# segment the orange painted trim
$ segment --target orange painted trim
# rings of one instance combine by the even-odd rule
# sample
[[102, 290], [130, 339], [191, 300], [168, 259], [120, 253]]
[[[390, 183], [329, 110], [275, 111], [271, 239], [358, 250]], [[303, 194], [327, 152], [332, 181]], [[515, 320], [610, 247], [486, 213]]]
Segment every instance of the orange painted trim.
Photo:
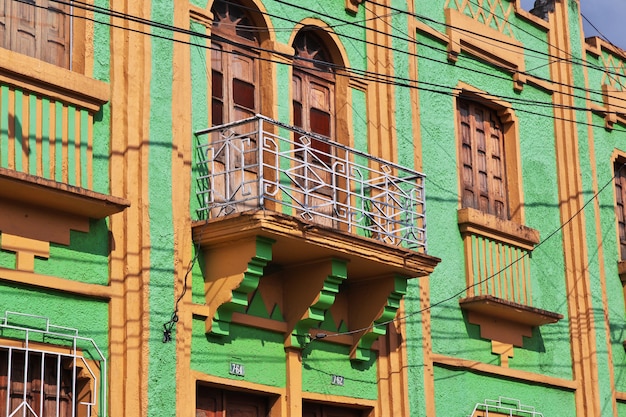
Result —
[[6, 281], [38, 288], [59, 291], [64, 293], [89, 297], [107, 300], [119, 295], [111, 287], [95, 284], [88, 284], [77, 281], [74, 281], [52, 276], [37, 274], [31, 272], [19, 271], [11, 269], [0, 268], [0, 280]]
[[29, 160], [28, 156], [30, 152], [30, 145], [29, 140], [30, 128], [32, 128], [30, 125], [30, 95], [25, 91], [22, 97], [22, 108], [21, 117], [22, 123], [21, 142], [22, 146], [18, 156], [16, 152], [16, 160], [21, 157], [22, 172], [29, 172]]
[[349, 397], [317, 393], [302, 392], [302, 401], [315, 401], [328, 403], [332, 404], [357, 406], [366, 407], [376, 408], [377, 404], [377, 400], [371, 400]]
[[462, 234], [474, 234], [486, 237], [490, 239], [532, 251], [535, 245], [540, 242], [539, 231], [510, 220], [504, 220], [472, 208], [462, 208], [457, 211], [459, 227]]
[[[613, 360], [613, 347], [611, 343], [612, 337], [610, 326], [609, 317], [607, 291], [607, 278], [605, 264], [605, 259], [603, 241], [603, 233], [596, 233], [597, 260], [598, 264], [600, 281], [603, 313], [604, 336], [606, 345], [609, 376], [609, 387], [615, 387], [615, 372]], [[592, 187], [594, 195], [597, 195], [599, 189], [598, 178], [598, 161], [596, 160], [595, 143], [593, 124], [593, 115], [588, 111], [586, 115], [588, 124], [587, 129], [587, 141], [589, 148], [590, 165], [592, 174]], [[602, 229], [599, 199], [595, 198], [593, 203], [595, 222], [595, 227], [598, 232]], [[587, 88], [585, 93], [588, 104], [591, 100], [589, 89], [590, 85], [586, 56], [582, 55], [583, 64], [582, 68]], [[611, 403], [614, 417], [618, 416], [616, 391], [611, 388]], [[610, 161], [601, 161], [601, 164], [610, 163], [611, 171], [612, 172], [615, 159], [615, 151]], [[581, 32], [580, 39], [581, 43], [584, 44], [583, 34]], [[579, 17], [579, 22], [581, 28], [582, 26], [582, 17]], [[618, 236], [616, 242], [620, 242]], [[618, 235], [616, 226], [615, 230]]]
[[68, 136], [69, 132], [68, 119], [68, 107], [65, 105], [63, 105], [62, 110], [62, 135], [61, 139], [62, 147], [61, 154], [62, 152], [62, 176], [59, 180], [64, 183], [69, 183], [69, 166], [68, 162], [69, 154], [69, 140]]
[[26, 272], [34, 272], [34, 265], [35, 257], [45, 258], [48, 259], [50, 250], [50, 243], [47, 241], [42, 241], [28, 238], [21, 236], [2, 233], [0, 241], [0, 248], [10, 252], [14, 252], [16, 255], [15, 269]]
[[[525, 71], [524, 52], [523, 44], [514, 38], [492, 28], [454, 9], [446, 8], [445, 13], [447, 28], [449, 59], [456, 60], [462, 51], [478, 57], [496, 66], [522, 73]], [[455, 28], [463, 28], [461, 30]]]
[[[12, 117], [8, 117], [9, 124], [7, 129], [8, 133], [8, 144], [7, 148], [8, 158], [8, 168], [14, 171], [15, 167], [15, 140], [14, 140], [16, 132], [15, 131], [15, 123]], [[15, 91], [12, 89], [8, 89], [8, 107], [9, 115], [15, 115]]]
[[91, 190], [93, 189], [93, 175], [94, 177], [93, 168], [93, 116], [90, 112], [87, 116], [87, 153], [87, 163], [86, 168], [87, 182], [86, 187]]
[[550, 28], [549, 23], [522, 8], [521, 4], [521, 0], [515, 0], [515, 13], [518, 18], [522, 18], [533, 23], [547, 32]]
[[49, 127], [48, 131], [49, 137], [49, 178], [56, 179], [56, 159], [57, 147], [56, 145], [57, 141], [56, 134], [57, 130], [56, 127], [57, 123], [56, 108], [55, 102], [51, 101], [49, 103]]
[[0, 168], [0, 196], [24, 204], [37, 206], [79, 216], [100, 219], [122, 211], [131, 205], [128, 200], [76, 187], [70, 185], [5, 168]]
[[[115, 244], [110, 255], [110, 272], [111, 286], [121, 297], [112, 298], [109, 304], [110, 324], [109, 336], [110, 344], [110, 416], [122, 415], [145, 416], [148, 410], [148, 344], [150, 315], [148, 306], [150, 281], [150, 231], [148, 182], [149, 146], [150, 91], [150, 37], [134, 32], [146, 29], [141, 24], [122, 19], [112, 18], [112, 23], [121, 27], [110, 28], [111, 61], [110, 74], [111, 83], [110, 146], [110, 185], [112, 194], [121, 196], [131, 201], [131, 206], [121, 216], [110, 216], [110, 228]], [[110, 0], [110, 7], [113, 11], [144, 18], [150, 18], [151, 1], [128, 2], [124, 0]]]
[[[187, 175], [174, 175], [172, 179], [172, 211], [174, 239], [174, 295], [177, 300], [185, 292], [178, 306], [180, 319], [176, 327], [176, 387], [195, 387], [191, 374], [191, 351], [193, 307], [192, 302], [192, 282], [194, 278], [192, 273], [185, 279], [193, 254], [193, 243], [189, 232], [191, 228], [190, 209], [191, 178]], [[191, 94], [192, 89], [191, 76], [191, 52], [189, 46], [176, 41], [173, 46], [173, 62], [176, 69], [173, 73], [172, 84], [172, 120], [176, 121], [172, 124], [172, 172], [192, 172], [192, 156], [191, 107], [192, 103]], [[176, 389], [176, 416], [195, 416], [195, 389]], [[174, 8], [174, 27], [190, 28], [191, 10], [194, 6], [184, 1], [188, 8], [181, 5]], [[174, 36], [177, 41], [189, 42], [189, 36], [176, 32]]]
[[430, 288], [429, 279], [419, 281], [420, 289], [420, 307], [422, 311], [421, 315], [422, 319], [421, 323], [422, 329], [422, 347], [424, 371], [424, 391], [426, 415], [432, 417], [436, 416], [435, 392], [434, 369], [431, 328], [432, 322], [431, 309], [426, 307], [431, 307], [430, 294]]
[[88, 109], [94, 112], [98, 111], [102, 105], [109, 100], [109, 85], [103, 82], [34, 58], [5, 49], [0, 49], [0, 82], [57, 100]]
[[74, 166], [75, 184], [82, 187], [82, 179], [84, 175], [81, 163], [81, 143], [86, 138], [82, 138], [81, 123], [81, 116], [79, 111], [73, 109], [71, 110], [74, 114], [74, 143], [69, 145], [75, 149], [73, 150], [74, 156]]
[[[253, 392], [257, 394], [267, 394], [283, 396], [286, 394], [286, 389], [282, 388], [262, 385], [242, 380], [237, 380], [218, 377], [202, 373], [191, 369], [190, 374], [191, 380], [194, 386], [198, 382], [205, 382], [210, 384], [219, 386], [224, 389], [235, 388]], [[195, 388], [194, 391], [194, 400], [193, 402], [195, 410]]]
[[43, 103], [41, 99], [37, 99], [36, 102], [36, 107], [35, 109], [36, 115], [35, 138], [36, 144], [35, 152], [37, 156], [36, 176], [43, 176], [43, 148], [42, 137], [43, 133], [42, 118], [42, 109]]
[[[368, 147], [370, 154], [389, 161], [397, 161], [397, 136], [395, 128], [395, 90], [392, 84], [378, 83], [372, 83], [368, 89], [368, 94], [366, 98], [367, 110]], [[392, 26], [386, 5], [372, 5], [365, 9], [367, 25], [366, 37], [368, 42], [366, 53], [368, 60], [367, 70], [377, 74], [386, 75], [391, 77], [395, 75], [393, 65], [391, 30]]]
[[280, 401], [285, 403], [283, 407], [287, 412], [287, 416], [301, 416], [302, 414], [303, 387], [302, 380], [302, 353], [300, 349], [287, 347], [285, 348], [286, 362], [286, 384], [285, 397], [281, 397]]
[[538, 384], [570, 391], [577, 391], [580, 387], [577, 381], [558, 378], [540, 374], [508, 368], [476, 361], [436, 354], [432, 354], [432, 358], [433, 362], [436, 366], [440, 366], [476, 372], [482, 374], [515, 380], [528, 383]]
[[571, 86], [575, 83], [571, 65], [567, 60], [571, 57], [569, 3], [564, 1], [556, 1], [555, 10], [550, 16], [551, 29], [548, 33], [549, 51], [552, 58], [550, 68], [552, 78], [558, 85], [557, 90], [553, 96], [554, 112], [555, 150], [556, 150], [558, 195], [561, 202], [560, 213], [562, 224], [572, 219], [563, 230], [562, 234], [568, 309], [573, 373], [575, 378], [584, 389], [576, 391], [575, 396], [577, 415], [588, 417], [601, 416], [601, 411], [598, 378], [596, 337], [593, 310], [589, 307], [594, 304], [590, 286], [591, 277], [587, 265], [589, 257], [586, 239], [586, 220], [581, 209], [583, 205], [583, 194], [580, 158], [578, 146], [579, 138], [577, 127], [571, 120], [576, 120], [576, 113], [570, 108], [573, 104], [573, 92]]
[[610, 53], [619, 57], [626, 61], [626, 51], [607, 42], [599, 37], [596, 36], [584, 39], [584, 43], [586, 51], [596, 56], [597, 57], [601, 55], [603, 49]]

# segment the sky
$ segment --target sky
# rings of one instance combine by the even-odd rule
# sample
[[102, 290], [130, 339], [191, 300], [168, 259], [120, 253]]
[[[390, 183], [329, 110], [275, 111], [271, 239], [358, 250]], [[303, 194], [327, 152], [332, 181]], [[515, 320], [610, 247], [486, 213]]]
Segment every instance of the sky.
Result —
[[[579, 0], [581, 5], [582, 13], [610, 42], [626, 51], [626, 0]], [[585, 37], [598, 36], [602, 37], [590, 24], [583, 19], [583, 26]], [[529, 11], [534, 4], [534, 0], [521, 0], [522, 7]]]

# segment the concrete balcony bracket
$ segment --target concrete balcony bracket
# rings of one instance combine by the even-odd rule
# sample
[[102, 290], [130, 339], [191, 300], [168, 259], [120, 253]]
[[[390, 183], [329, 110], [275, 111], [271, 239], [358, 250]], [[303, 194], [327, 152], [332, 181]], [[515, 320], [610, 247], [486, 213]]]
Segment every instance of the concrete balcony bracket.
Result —
[[9, 234], [39, 241], [50, 242], [66, 245], [70, 245], [70, 230], [89, 232], [89, 219], [101, 219], [124, 210], [131, 204], [125, 199], [98, 193], [89, 190], [4, 168], [0, 168], [0, 210], [2, 214], [0, 218], [0, 229], [5, 234]]
[[292, 267], [284, 271], [285, 281], [285, 316], [288, 328], [288, 335], [286, 341], [286, 347], [294, 347], [303, 348], [309, 339], [309, 330], [318, 326], [324, 321], [325, 313], [333, 304], [342, 282], [347, 279], [347, 261], [341, 259], [331, 258], [311, 264], [303, 264]]
[[209, 314], [206, 320], [206, 332], [216, 335], [228, 336], [233, 312], [244, 312], [248, 306], [248, 297], [258, 286], [260, 279], [263, 275], [264, 268], [271, 259], [273, 240], [262, 237], [253, 236], [234, 244], [222, 245], [214, 247], [203, 247], [204, 255], [204, 267], [205, 295], [206, 303], [209, 307]]
[[390, 275], [351, 286], [349, 293], [350, 313], [350, 321], [352, 329], [362, 329], [355, 333], [351, 353], [351, 359], [358, 361], [366, 361], [370, 359], [372, 345], [379, 337], [386, 334], [388, 323], [394, 319], [403, 297], [406, 293], [407, 285], [407, 278], [397, 275]]

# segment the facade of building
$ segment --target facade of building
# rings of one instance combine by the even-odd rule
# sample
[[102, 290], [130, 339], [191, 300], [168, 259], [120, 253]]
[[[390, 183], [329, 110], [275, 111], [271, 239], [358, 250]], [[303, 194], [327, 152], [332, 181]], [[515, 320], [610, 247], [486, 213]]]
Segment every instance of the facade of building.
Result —
[[223, 417], [626, 416], [625, 312], [626, 248], [626, 53], [599, 38], [584, 39], [578, 0], [539, 0], [529, 12], [516, 0], [360, 1], [212, 0], [0, 0], [0, 199], [0, 416], [186, 416]]

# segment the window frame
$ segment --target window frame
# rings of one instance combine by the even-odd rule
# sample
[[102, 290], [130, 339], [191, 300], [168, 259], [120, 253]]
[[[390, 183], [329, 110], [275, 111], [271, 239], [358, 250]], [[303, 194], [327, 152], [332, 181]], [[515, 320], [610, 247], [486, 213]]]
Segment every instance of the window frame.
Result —
[[477, 207], [471, 207], [488, 215], [496, 217], [504, 221], [510, 221], [523, 226], [525, 218], [523, 208], [523, 194], [522, 185], [518, 127], [517, 118], [512, 108], [511, 104], [472, 87], [460, 82], [454, 102], [454, 110], [457, 151], [457, 175], [459, 191], [459, 210], [468, 207], [463, 204], [462, 140], [460, 100], [469, 100], [490, 110], [498, 117], [502, 127], [503, 151], [503, 165], [504, 187], [508, 203], [505, 211], [509, 214], [505, 217], [498, 217], [494, 213], [486, 212]]
[[[236, 121], [238, 109], [242, 112], [247, 113], [251, 116], [261, 112], [262, 107], [260, 90], [261, 82], [261, 68], [260, 59], [262, 55], [258, 52], [254, 52], [254, 48], [260, 48], [262, 40], [259, 35], [255, 41], [237, 34], [237, 26], [226, 25], [222, 29], [217, 18], [217, 13], [213, 10], [217, 1], [212, 4], [211, 10], [214, 16], [213, 23], [210, 28], [212, 37], [210, 62], [211, 76], [210, 90], [211, 94], [211, 125], [220, 125]], [[252, 95], [253, 107], [245, 106], [242, 102], [238, 103], [235, 94], [235, 85], [236, 81], [253, 87]], [[251, 79], [244, 79], [243, 74], [236, 74], [234, 69], [237, 57], [245, 58], [250, 60]], [[231, 6], [237, 8], [245, 16], [248, 21], [253, 22], [253, 18], [239, 5], [232, 4]], [[222, 78], [219, 86], [220, 96], [215, 96], [216, 86], [216, 75], [219, 71]], [[216, 121], [216, 102], [221, 102], [221, 121]], [[228, 42], [236, 36], [236, 42], [251, 48], [243, 48]], [[215, 67], [216, 59], [219, 55], [220, 69]]]
[[[92, 415], [107, 415], [107, 358], [92, 338], [80, 336], [77, 329], [52, 324], [49, 318], [42, 316], [5, 310], [4, 316], [0, 318], [0, 348], [9, 352], [13, 351], [24, 352], [24, 369], [27, 376], [29, 372], [27, 359], [33, 354], [38, 355], [56, 357], [59, 364], [62, 358], [65, 364], [70, 360], [73, 376], [71, 398], [82, 406], [73, 407], [77, 412], [73, 415], [77, 417], [88, 417]], [[10, 355], [6, 353], [6, 375], [3, 380], [7, 387], [7, 395], [9, 394], [9, 372], [13, 367]], [[39, 371], [41, 376], [43, 371], [40, 366]], [[4, 400], [6, 406], [8, 395]]]
[[[330, 49], [326, 42], [319, 36], [314, 33], [319, 29], [312, 27], [305, 27], [299, 30], [292, 43], [295, 52], [291, 78], [292, 82], [292, 109], [293, 125], [303, 130], [325, 138], [329, 141], [335, 141], [337, 120], [336, 107], [337, 85], [335, 72], [332, 68], [333, 64]], [[319, 44], [320, 50], [324, 56], [323, 62], [328, 62], [329, 71], [325, 71], [321, 68], [316, 67], [314, 63], [300, 57], [296, 44], [301, 36], [307, 36], [309, 33], [313, 41]], [[322, 163], [329, 165], [331, 160], [331, 148], [330, 144], [311, 137], [311, 149], [320, 152], [316, 154]], [[314, 114], [327, 114], [328, 122], [323, 132], [319, 129], [315, 129]], [[326, 90], [324, 99], [326, 108], [315, 102], [312, 92]], [[315, 84], [319, 88], [312, 88]]]
[[[620, 171], [621, 175], [618, 177], [618, 172], [617, 165], [626, 164], [626, 155], [618, 155], [613, 158], [612, 168], [614, 177], [614, 210], [616, 221], [616, 226], [618, 254], [618, 262], [622, 263], [626, 263], [626, 165]], [[621, 188], [621, 193], [618, 192], [618, 188]], [[621, 206], [621, 210], [619, 210], [620, 204]]]
[[[35, 52], [30, 54], [24, 52], [15, 46], [2, 44], [1, 49], [13, 52], [22, 56], [32, 58], [38, 61], [45, 66], [49, 65], [86, 75], [87, 69], [91, 66], [86, 63], [92, 60], [93, 56], [92, 48], [87, 48], [87, 31], [93, 31], [93, 21], [88, 23], [86, 9], [69, 4], [66, 11], [61, 10], [60, 13], [65, 15], [66, 21], [65, 47], [67, 50], [63, 66], [55, 63], [43, 56], [49, 49], [45, 43], [51, 38], [45, 36], [42, 32], [42, 27], [39, 23], [36, 28]], [[35, 14], [38, 18], [42, 19], [46, 17], [46, 4], [51, 0], [34, 0], [33, 6]], [[16, 2], [9, 0], [1, 0], [5, 5], [5, 10], [9, 4], [15, 5]], [[18, 28], [10, 28], [11, 39], [13, 39]], [[8, 20], [5, 16], [0, 16], [0, 21], [3, 17]], [[28, 6], [24, 2], [21, 6]], [[56, 8], [61, 8], [59, 3]], [[74, 0], [69, 0], [72, 4]], [[0, 41], [5, 42], [4, 38]]]

